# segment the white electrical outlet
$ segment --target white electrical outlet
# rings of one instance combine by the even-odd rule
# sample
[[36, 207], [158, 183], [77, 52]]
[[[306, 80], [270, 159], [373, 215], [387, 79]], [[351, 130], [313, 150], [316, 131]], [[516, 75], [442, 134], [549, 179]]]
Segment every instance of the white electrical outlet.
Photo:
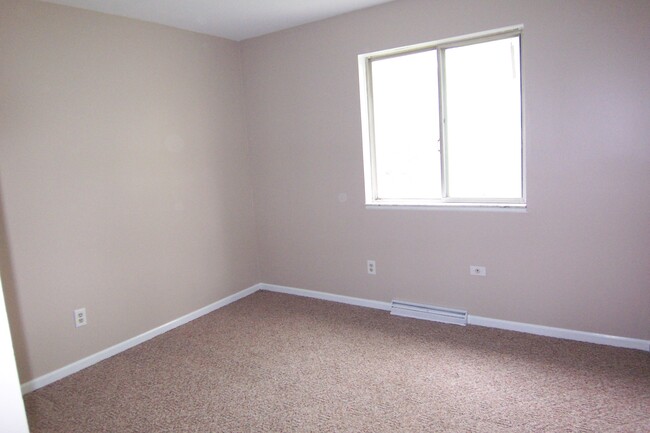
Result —
[[367, 263], [367, 270], [368, 274], [372, 275], [376, 275], [376, 264], [374, 260], [368, 260]]
[[85, 308], [82, 308], [74, 310], [74, 313], [75, 327], [78, 327], [83, 326], [87, 324], [87, 319], [86, 310]]
[[480, 266], [476, 266], [472, 265], [471, 267], [470, 265], [470, 275], [477, 276], [482, 276], [482, 277], [486, 276], [486, 267]]

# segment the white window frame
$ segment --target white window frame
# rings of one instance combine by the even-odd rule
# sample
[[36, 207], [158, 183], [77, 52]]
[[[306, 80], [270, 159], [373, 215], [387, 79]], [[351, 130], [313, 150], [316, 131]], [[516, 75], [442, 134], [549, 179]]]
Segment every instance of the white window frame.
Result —
[[[445, 118], [445, 95], [444, 76], [439, 72], [444, 69], [445, 49], [514, 37], [520, 37], [520, 52], [523, 25], [519, 25], [498, 29], [386, 50], [358, 55], [363, 148], [365, 196], [367, 207], [377, 207], [382, 206], [406, 208], [411, 207], [419, 208], [428, 207], [438, 208], [442, 207], [509, 208], [519, 209], [526, 208], [526, 160], [523, 77], [523, 62], [520, 53], [521, 137], [521, 178], [522, 198], [506, 199], [465, 199], [445, 197], [448, 187], [446, 183], [447, 173], [445, 150], [447, 146]], [[438, 78], [440, 121], [440, 143], [443, 198], [437, 199], [382, 199], [377, 196], [377, 183], [374, 141], [374, 137], [371, 64], [373, 60], [420, 52], [436, 49], [438, 58]]]

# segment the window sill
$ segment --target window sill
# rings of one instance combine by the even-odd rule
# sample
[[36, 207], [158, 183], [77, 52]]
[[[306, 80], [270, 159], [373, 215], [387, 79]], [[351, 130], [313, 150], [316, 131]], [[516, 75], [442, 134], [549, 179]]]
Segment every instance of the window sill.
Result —
[[373, 203], [366, 203], [365, 208], [371, 210], [379, 210], [383, 209], [394, 210], [448, 210], [471, 211], [498, 211], [520, 213], [527, 213], [527, 204], [523, 203], [451, 203], [447, 202], [419, 204], [409, 203], [398, 203], [394, 202], [388, 203], [383, 203], [375, 202]]

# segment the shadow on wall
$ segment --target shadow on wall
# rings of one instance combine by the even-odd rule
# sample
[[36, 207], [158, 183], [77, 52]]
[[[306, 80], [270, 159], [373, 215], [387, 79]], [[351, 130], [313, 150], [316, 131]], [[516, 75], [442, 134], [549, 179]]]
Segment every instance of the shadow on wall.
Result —
[[28, 357], [26, 341], [24, 333], [24, 329], [20, 312], [15, 280], [11, 258], [9, 241], [7, 231], [1, 181], [0, 183], [0, 273], [9, 323], [18, 370], [21, 383], [23, 382], [25, 377], [31, 377], [31, 369], [28, 363]]

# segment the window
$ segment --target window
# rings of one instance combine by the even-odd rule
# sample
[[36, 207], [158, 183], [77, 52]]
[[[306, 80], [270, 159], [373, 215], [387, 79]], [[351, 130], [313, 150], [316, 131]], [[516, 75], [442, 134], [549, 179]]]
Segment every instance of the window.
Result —
[[416, 205], [525, 207], [520, 51], [521, 26], [480, 34], [368, 54], [359, 56], [364, 148], [366, 203], [372, 205]]

